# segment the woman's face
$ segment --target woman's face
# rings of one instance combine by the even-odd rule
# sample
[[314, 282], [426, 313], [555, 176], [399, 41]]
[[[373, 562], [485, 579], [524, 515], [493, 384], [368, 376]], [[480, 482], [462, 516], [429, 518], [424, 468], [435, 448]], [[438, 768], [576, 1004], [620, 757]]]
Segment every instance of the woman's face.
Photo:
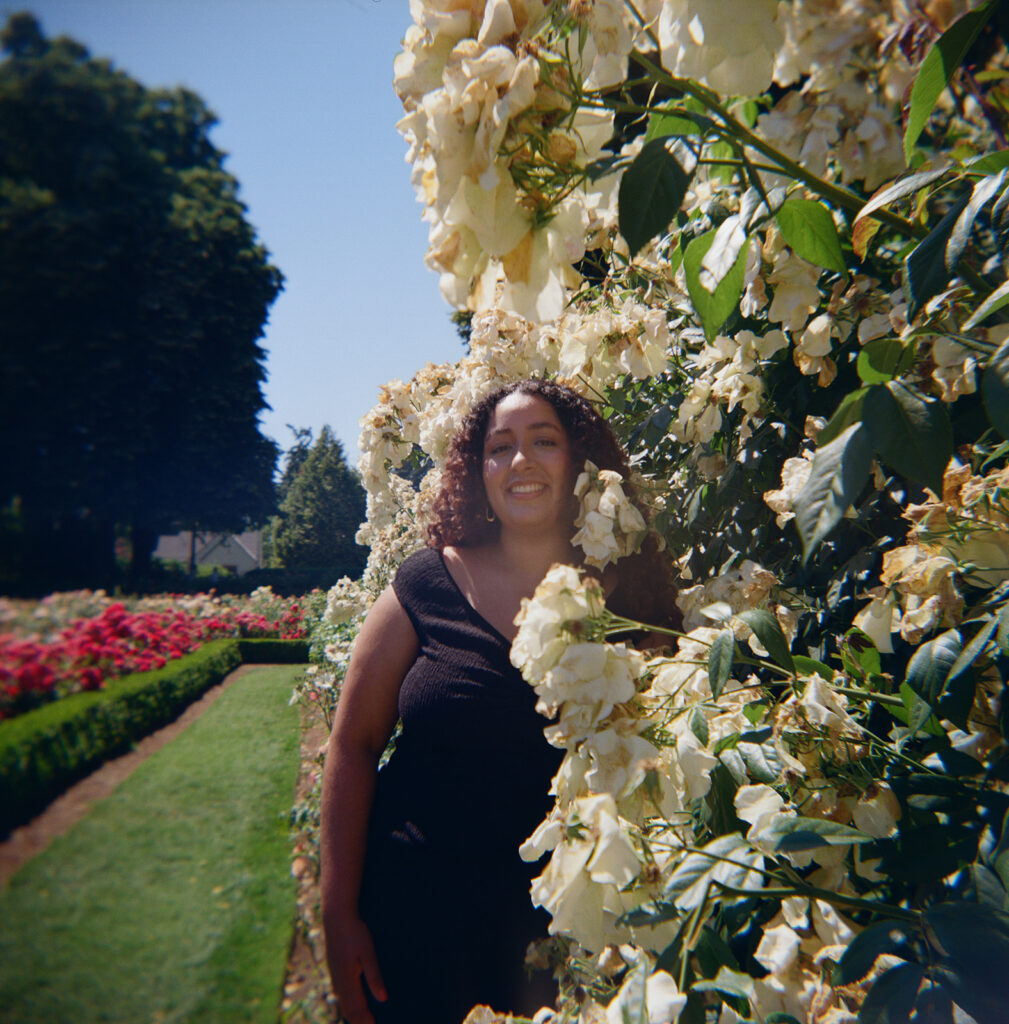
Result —
[[574, 512], [574, 473], [570, 441], [552, 405], [538, 395], [513, 392], [498, 403], [490, 416], [484, 439], [483, 462], [483, 481], [489, 506], [505, 528], [527, 531], [570, 530]]

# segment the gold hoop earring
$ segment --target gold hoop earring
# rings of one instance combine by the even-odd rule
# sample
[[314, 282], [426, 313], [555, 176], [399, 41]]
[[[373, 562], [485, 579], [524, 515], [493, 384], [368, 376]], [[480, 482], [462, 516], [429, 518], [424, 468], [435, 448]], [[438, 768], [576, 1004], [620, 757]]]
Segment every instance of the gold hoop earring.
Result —
[[488, 523], [492, 523], [496, 522], [496, 516], [493, 511], [488, 505], [485, 509], [485, 518]]

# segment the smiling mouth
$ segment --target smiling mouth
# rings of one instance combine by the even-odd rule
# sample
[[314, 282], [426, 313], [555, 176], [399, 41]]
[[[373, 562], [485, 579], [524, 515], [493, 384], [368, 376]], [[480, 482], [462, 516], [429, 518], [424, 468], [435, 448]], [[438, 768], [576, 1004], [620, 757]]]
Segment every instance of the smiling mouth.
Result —
[[508, 493], [519, 495], [536, 494], [545, 490], [545, 484], [525, 483], [523, 484], [515, 484], [508, 488]]

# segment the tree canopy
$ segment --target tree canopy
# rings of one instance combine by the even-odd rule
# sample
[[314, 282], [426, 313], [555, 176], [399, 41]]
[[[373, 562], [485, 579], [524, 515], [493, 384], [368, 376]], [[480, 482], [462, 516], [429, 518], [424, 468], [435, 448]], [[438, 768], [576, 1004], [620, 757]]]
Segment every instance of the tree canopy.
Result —
[[275, 531], [275, 557], [284, 568], [325, 568], [333, 570], [334, 581], [341, 576], [359, 577], [366, 560], [366, 550], [356, 543], [355, 535], [365, 516], [365, 492], [356, 474], [347, 465], [341, 444], [326, 425], [306, 455], [304, 431], [297, 431], [298, 442], [292, 450], [288, 468], [292, 459], [297, 463], [293, 476], [285, 471], [284, 495], [280, 508], [281, 515]]
[[209, 136], [217, 120], [198, 95], [185, 89], [149, 89], [67, 37], [48, 40], [31, 14], [12, 15], [0, 37], [5, 58], [0, 65], [0, 369], [0, 427], [8, 468], [0, 484], [0, 502], [15, 509], [28, 544], [24, 571], [44, 576], [45, 561], [78, 562], [84, 576], [111, 564], [114, 525], [130, 527], [137, 564], [144, 565], [157, 533], [179, 526], [235, 530], [266, 518], [274, 504], [272, 477], [278, 448], [259, 432], [265, 353], [258, 343], [270, 308], [283, 283], [246, 217], [237, 184]]

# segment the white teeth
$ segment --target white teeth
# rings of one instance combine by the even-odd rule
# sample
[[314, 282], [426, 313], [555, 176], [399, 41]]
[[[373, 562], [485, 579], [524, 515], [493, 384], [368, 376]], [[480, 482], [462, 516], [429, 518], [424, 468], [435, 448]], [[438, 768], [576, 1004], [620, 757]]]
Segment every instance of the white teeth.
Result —
[[543, 486], [538, 484], [525, 484], [523, 485], [515, 485], [510, 488], [511, 493], [530, 493], [537, 492], [543, 489]]

